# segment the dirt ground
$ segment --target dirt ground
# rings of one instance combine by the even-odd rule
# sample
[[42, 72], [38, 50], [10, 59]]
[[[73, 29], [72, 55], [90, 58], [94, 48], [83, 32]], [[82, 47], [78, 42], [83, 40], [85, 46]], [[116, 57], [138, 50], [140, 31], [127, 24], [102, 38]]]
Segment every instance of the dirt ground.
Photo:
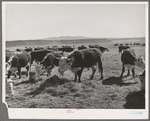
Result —
[[[122, 70], [121, 57], [118, 53], [118, 47], [111, 47], [109, 52], [105, 52], [102, 57], [103, 67], [103, 71], [104, 79], [99, 81], [100, 75], [97, 69], [93, 80], [89, 80], [92, 71], [85, 68], [82, 74], [81, 79], [82, 83], [73, 82], [74, 76], [72, 72], [68, 70], [64, 75], [62, 79], [57, 71], [58, 67], [55, 67], [52, 71], [52, 76], [47, 78], [46, 73], [37, 78], [34, 81], [30, 78], [29, 80], [26, 76], [26, 71], [23, 67], [22, 72], [22, 79], [11, 77], [14, 82], [14, 96], [6, 96], [6, 101], [9, 107], [14, 108], [70, 108], [75, 109], [79, 108], [84, 109], [145, 109], [145, 92], [140, 90], [140, 81], [138, 77], [132, 78], [132, 72], [130, 76], [126, 76], [127, 72], [127, 68], [123, 78], [123, 83], [120, 82], [120, 75]], [[134, 46], [132, 47], [135, 51], [138, 58], [141, 54], [145, 57], [145, 47], [141, 46]], [[144, 71], [136, 66], [135, 72], [136, 76]], [[35, 74], [35, 66], [32, 66], [30, 74], [33, 75]]]

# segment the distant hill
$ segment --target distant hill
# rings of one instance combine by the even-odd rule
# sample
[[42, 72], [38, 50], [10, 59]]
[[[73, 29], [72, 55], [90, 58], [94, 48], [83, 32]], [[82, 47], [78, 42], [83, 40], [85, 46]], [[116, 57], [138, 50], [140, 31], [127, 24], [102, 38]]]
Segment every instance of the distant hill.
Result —
[[128, 41], [133, 40], [131, 41], [136, 40], [145, 40], [145, 38], [97, 38], [78, 36], [61, 36], [59, 37], [54, 37], [46, 38], [35, 40], [20, 40], [10, 41], [6, 41], [6, 47], [10, 47], [25, 46], [33, 46], [48, 45], [52, 45], [67, 44], [71, 44], [82, 43], [80, 44], [89, 43], [100, 43], [115, 42], [119, 42], [119, 40], [124, 40], [126, 41], [130, 40]]
[[33, 46], [46, 45], [57, 44], [55, 45], [60, 44], [72, 44], [81, 43], [85, 44], [83, 43], [99, 42], [108, 42], [110, 41], [106, 38], [93, 38], [78, 36], [74, 37], [70, 36], [62, 36], [60, 37], [54, 37], [41, 39], [35, 40], [22, 40], [10, 41], [6, 41], [6, 47], [10, 47], [21, 46]]

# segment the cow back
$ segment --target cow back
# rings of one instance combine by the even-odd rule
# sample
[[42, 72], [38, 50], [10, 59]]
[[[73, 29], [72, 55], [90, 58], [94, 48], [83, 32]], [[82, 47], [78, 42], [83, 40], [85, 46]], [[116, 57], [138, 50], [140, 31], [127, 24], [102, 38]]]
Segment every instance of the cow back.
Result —
[[53, 51], [49, 50], [39, 50], [35, 51], [32, 51], [31, 54], [31, 62], [32, 64], [33, 60], [42, 61], [45, 56], [47, 53], [51, 53]]
[[24, 67], [29, 63], [31, 62], [31, 55], [26, 52], [25, 52], [18, 54], [14, 55], [13, 59], [12, 60], [12, 67], [19, 67], [17, 66], [21, 67]]
[[136, 55], [134, 50], [132, 49], [128, 49], [124, 51], [121, 56], [121, 60], [123, 64], [127, 64], [136, 65], [134, 63], [136, 60]]
[[72, 58], [73, 56], [74, 60], [72, 67], [89, 67], [93, 66], [96, 62], [100, 60], [100, 58], [102, 55], [102, 54], [99, 49], [94, 48], [90, 48], [88, 49], [78, 50], [73, 52], [73, 53], [68, 56], [68, 58]]

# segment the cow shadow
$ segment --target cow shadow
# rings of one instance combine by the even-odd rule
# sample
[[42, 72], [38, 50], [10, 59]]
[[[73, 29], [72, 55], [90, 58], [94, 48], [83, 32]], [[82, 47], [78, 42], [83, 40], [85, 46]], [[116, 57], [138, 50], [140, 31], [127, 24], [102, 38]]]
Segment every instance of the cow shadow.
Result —
[[140, 91], [136, 92], [131, 92], [127, 95], [125, 99], [126, 99], [126, 103], [122, 106], [124, 106], [124, 108], [129, 109], [145, 109], [145, 91]]
[[51, 87], [56, 87], [60, 85], [62, 85], [68, 82], [70, 82], [70, 80], [63, 78], [61, 78], [56, 75], [55, 75], [51, 77], [46, 79], [40, 86], [31, 92], [30, 92], [27, 94], [25, 95], [32, 95], [34, 97], [39, 94], [44, 90], [46, 89], [44, 88]]
[[132, 84], [136, 84], [138, 82], [123, 82], [121, 78], [119, 77], [110, 77], [102, 81], [102, 84], [105, 85], [111, 85], [115, 84], [121, 86], [127, 86]]

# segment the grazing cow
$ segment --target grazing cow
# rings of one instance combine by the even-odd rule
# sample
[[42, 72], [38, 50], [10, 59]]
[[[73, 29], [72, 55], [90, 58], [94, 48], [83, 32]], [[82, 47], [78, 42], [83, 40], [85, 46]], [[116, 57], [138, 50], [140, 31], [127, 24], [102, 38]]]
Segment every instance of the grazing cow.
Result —
[[54, 51], [51, 50], [39, 50], [35, 51], [32, 51], [31, 54], [31, 63], [32, 65], [34, 60], [40, 62], [41, 62], [47, 53], [50, 53]]
[[78, 50], [87, 49], [87, 47], [83, 45], [82, 45], [78, 47]]
[[141, 75], [139, 75], [139, 77], [141, 84], [140, 83], [141, 90], [145, 90], [145, 69]]
[[21, 49], [16, 49], [16, 51], [21, 52], [23, 50]]
[[130, 69], [132, 69], [133, 78], [135, 75], [135, 66], [137, 66], [143, 69], [145, 69], [145, 64], [144, 59], [141, 55], [139, 58], [136, 58], [136, 55], [133, 49], [128, 49], [124, 51], [121, 56], [122, 66], [122, 72], [120, 77], [121, 79], [125, 70], [125, 67], [129, 68], [128, 69], [128, 74], [126, 75], [130, 75]]
[[96, 48], [101, 49], [99, 50], [103, 53], [106, 51], [110, 51], [109, 48], [104, 47], [97, 45], [89, 45], [89, 48]]
[[69, 46], [62, 46], [62, 48], [58, 48], [58, 51], [67, 52], [71, 52], [75, 49], [73, 47]]
[[96, 67], [95, 69], [95, 64], [98, 63], [99, 71], [101, 71], [101, 78], [99, 79], [103, 79], [103, 71], [101, 58], [102, 54], [100, 50], [96, 48], [91, 48], [87, 49], [79, 50], [72, 52], [74, 53], [72, 53], [67, 57], [62, 57], [59, 62], [59, 66], [58, 70], [62, 76], [64, 72], [68, 69], [70, 69], [75, 75], [75, 81], [74, 79], [75, 83], [77, 80], [77, 76], [79, 77], [78, 80], [78, 82], [81, 82], [80, 78], [84, 67], [88, 67], [86, 68], [92, 67], [92, 75], [90, 79], [93, 79], [94, 73], [95, 75]]
[[117, 48], [119, 48], [119, 53], [123, 53], [121, 52], [127, 49], [131, 47], [127, 45], [121, 45]]
[[32, 50], [32, 48], [25, 48], [24, 51], [29, 52], [33, 51]]
[[8, 65], [6, 70], [8, 71], [8, 79], [9, 79], [12, 73], [17, 71], [18, 69], [19, 79], [21, 78], [21, 68], [24, 67], [27, 69], [27, 76], [29, 76], [29, 71], [31, 59], [30, 53], [29, 55], [27, 52], [23, 52], [19, 54], [15, 54], [14, 56], [10, 57], [10, 58], [7, 63], [8, 63], [9, 67]]
[[63, 56], [65, 55], [61, 52], [50, 52], [52, 53], [47, 53], [44, 58], [40, 63], [40, 65], [42, 65], [45, 70], [46, 68], [47, 72], [47, 76], [50, 76], [51, 75], [51, 71], [54, 67], [55, 66], [59, 66], [59, 61], [62, 56]]
[[120, 44], [114, 44], [114, 46], [118, 46]]
[[110, 51], [109, 48], [104, 47], [100, 46], [96, 47], [99, 48], [102, 53], [104, 53], [106, 51]]

